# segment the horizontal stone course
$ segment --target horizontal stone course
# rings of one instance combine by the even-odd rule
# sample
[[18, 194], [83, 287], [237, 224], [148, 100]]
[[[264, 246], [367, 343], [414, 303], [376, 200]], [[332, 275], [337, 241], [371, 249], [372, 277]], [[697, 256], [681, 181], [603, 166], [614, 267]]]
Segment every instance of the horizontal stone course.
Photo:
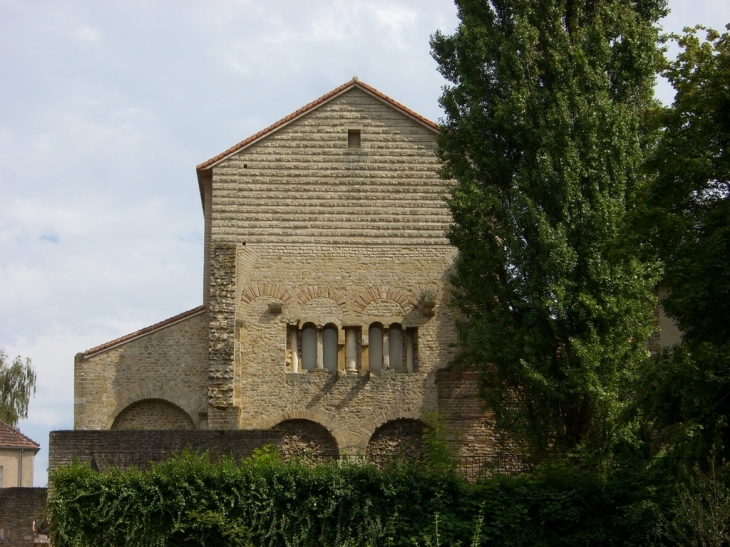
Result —
[[281, 446], [282, 433], [275, 431], [238, 430], [234, 431], [195, 430], [183, 431], [148, 430], [144, 431], [54, 431], [49, 434], [49, 472], [53, 472], [61, 466], [69, 464], [76, 458], [83, 462], [91, 462], [93, 456], [94, 464], [101, 471], [112, 466], [124, 470], [130, 467], [146, 468], [150, 461], [162, 461], [187, 449], [199, 452], [209, 452], [214, 459], [221, 456], [231, 456], [238, 460], [251, 455], [253, 451], [267, 445]]

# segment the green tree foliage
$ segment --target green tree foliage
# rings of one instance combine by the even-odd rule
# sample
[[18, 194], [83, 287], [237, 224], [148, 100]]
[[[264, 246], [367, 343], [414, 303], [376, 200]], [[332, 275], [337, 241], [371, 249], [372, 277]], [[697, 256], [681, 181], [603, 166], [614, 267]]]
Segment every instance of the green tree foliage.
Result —
[[35, 393], [36, 376], [29, 358], [23, 360], [19, 355], [11, 362], [9, 358], [4, 351], [0, 350], [0, 419], [15, 428], [19, 419], [26, 418], [30, 399]]
[[496, 425], [513, 441], [534, 455], [577, 452], [601, 453], [621, 435], [617, 424], [638, 365], [648, 356], [643, 342], [651, 331], [655, 268], [647, 267], [621, 240], [626, 218], [644, 176], [640, 168], [657, 136], [642, 124], [642, 113], [653, 104], [653, 84], [662, 56], [657, 46], [657, 21], [665, 12], [664, 0], [491, 0], [458, 0], [460, 24], [454, 35], [434, 34], [431, 49], [443, 75], [451, 82], [440, 99], [446, 114], [437, 152], [443, 162], [442, 175], [456, 182], [448, 201], [454, 220], [447, 236], [460, 252], [455, 268], [453, 300], [466, 319], [460, 328], [461, 360], [481, 366], [485, 396], [495, 412]]
[[[639, 224], [665, 266], [664, 281], [671, 291], [661, 304], [683, 332], [682, 343], [664, 353], [650, 365], [639, 392], [639, 401], [650, 423], [657, 449], [668, 448], [676, 454], [705, 458], [713, 454], [719, 458], [730, 458], [730, 432], [727, 421], [730, 410], [730, 35], [698, 27], [674, 37], [682, 50], [663, 72], [677, 91], [673, 105], [659, 112], [658, 121], [664, 129], [663, 137], [649, 164], [658, 175], [647, 190], [647, 205]], [[706, 41], [697, 35], [706, 30]]]

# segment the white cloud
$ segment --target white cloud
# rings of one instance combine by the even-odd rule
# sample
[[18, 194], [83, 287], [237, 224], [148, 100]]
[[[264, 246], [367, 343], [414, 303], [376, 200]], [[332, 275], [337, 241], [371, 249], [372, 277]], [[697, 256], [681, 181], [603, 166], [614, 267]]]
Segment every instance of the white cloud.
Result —
[[99, 41], [100, 37], [100, 33], [94, 29], [89, 27], [85, 26], [79, 30], [77, 34], [82, 40], [94, 43]]

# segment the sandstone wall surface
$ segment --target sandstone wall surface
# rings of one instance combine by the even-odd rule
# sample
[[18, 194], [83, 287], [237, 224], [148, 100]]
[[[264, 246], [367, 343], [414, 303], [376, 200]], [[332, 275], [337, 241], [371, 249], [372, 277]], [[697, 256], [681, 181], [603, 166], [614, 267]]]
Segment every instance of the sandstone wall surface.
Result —
[[[74, 385], [74, 410], [75, 428], [81, 430], [109, 429], [118, 415], [130, 405], [146, 400], [163, 400], [175, 405], [187, 413], [196, 428], [201, 426], [201, 412], [205, 416], [207, 408], [208, 330], [207, 314], [203, 312], [173, 324], [91, 355], [78, 354], [75, 362]], [[159, 424], [135, 421], [134, 427], [145, 429], [159, 428]]]
[[[225, 320], [211, 321], [211, 343], [226, 350], [215, 354], [211, 345], [210, 427], [266, 428], [287, 420], [310, 420], [328, 428], [343, 452], [364, 452], [375, 430], [389, 421], [405, 418], [417, 419], [437, 408], [434, 371], [447, 365], [452, 356], [454, 314], [443, 303], [448, 297], [447, 277], [456, 253], [444, 236], [451, 217], [443, 199], [449, 184], [438, 177], [434, 130], [356, 87], [217, 164], [204, 190], [211, 221], [206, 223], [210, 287], [207, 294], [212, 307], [225, 308]], [[292, 354], [302, 350], [301, 328], [310, 322], [320, 330], [327, 325], [337, 327], [337, 371], [292, 371]], [[413, 348], [413, 372], [369, 371], [369, 327], [375, 323], [387, 328], [397, 325], [405, 341], [402, 361], [391, 368], [406, 370], [408, 347]], [[221, 248], [236, 244], [235, 276], [218, 275]], [[357, 370], [346, 370], [346, 330], [356, 332]], [[360, 147], [348, 147], [348, 131], [360, 133]], [[235, 328], [228, 314], [231, 291], [235, 293]], [[226, 357], [231, 338], [236, 341], [231, 363]], [[298, 332], [297, 347], [293, 348], [291, 333]], [[224, 271], [231, 272], [228, 259]]]

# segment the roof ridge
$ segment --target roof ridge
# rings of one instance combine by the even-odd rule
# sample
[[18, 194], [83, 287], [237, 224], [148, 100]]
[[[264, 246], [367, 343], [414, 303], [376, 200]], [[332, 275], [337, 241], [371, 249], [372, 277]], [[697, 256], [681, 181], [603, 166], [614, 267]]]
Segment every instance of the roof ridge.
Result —
[[371, 86], [355, 78], [339, 86], [281, 119], [236, 144], [195, 167], [198, 172], [208, 169], [221, 160], [231, 155], [268, 134], [333, 98], [351, 87], [358, 87], [382, 100], [435, 131], [440, 129], [437, 124], [403, 105]]
[[150, 333], [170, 325], [188, 317], [195, 315], [205, 310], [205, 306], [201, 305], [193, 309], [184, 312], [144, 328], [138, 330], [100, 345], [92, 348], [83, 352], [84, 357], [87, 357], [133, 339]]
[[[40, 444], [34, 441], [29, 437], [21, 432], [20, 430], [1, 420], [0, 421], [0, 429], [6, 429], [10, 434], [15, 435], [33, 445], [33, 447], [40, 449]], [[8, 446], [3, 444], [2, 440], [0, 437], [0, 446]], [[18, 448], [25, 448], [23, 447], [18, 445]]]

